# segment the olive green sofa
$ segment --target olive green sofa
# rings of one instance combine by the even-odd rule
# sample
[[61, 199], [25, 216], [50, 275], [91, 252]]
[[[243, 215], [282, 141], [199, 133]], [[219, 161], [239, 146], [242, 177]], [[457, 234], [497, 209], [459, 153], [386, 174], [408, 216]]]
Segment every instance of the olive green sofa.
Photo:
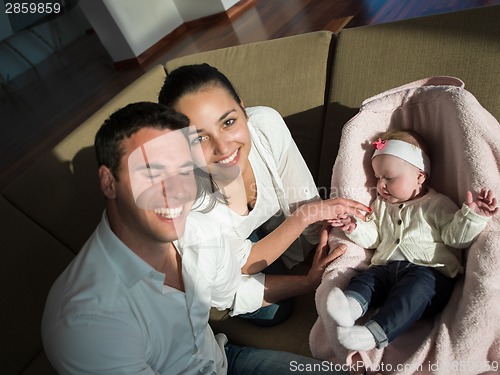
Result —
[[[155, 101], [166, 74], [177, 66], [192, 63], [207, 62], [216, 66], [232, 80], [247, 106], [264, 105], [276, 108], [284, 117], [316, 181], [322, 197], [328, 196], [332, 168], [336, 155], [343, 124], [356, 114], [363, 100], [388, 89], [425, 77], [440, 75], [456, 76], [462, 80], [483, 106], [498, 119], [500, 113], [500, 5], [373, 26], [345, 29], [338, 34], [324, 31], [245, 45], [183, 57], [153, 68], [130, 85], [6, 187], [0, 195], [0, 222], [2, 306], [0, 316], [3, 326], [0, 338], [0, 366], [2, 374], [54, 374], [44, 354], [40, 334], [40, 322], [46, 296], [53, 281], [77, 253], [100, 219], [104, 203], [98, 187], [93, 145], [94, 135], [106, 117], [118, 108], [134, 101]], [[223, 312], [212, 313], [211, 323], [215, 331], [224, 331], [234, 343], [280, 349], [310, 355], [308, 342], [309, 332], [317, 316], [312, 293], [295, 298], [295, 310], [287, 321], [275, 327], [262, 328], [237, 318], [230, 318]], [[305, 267], [299, 268], [293, 272], [305, 272]]]

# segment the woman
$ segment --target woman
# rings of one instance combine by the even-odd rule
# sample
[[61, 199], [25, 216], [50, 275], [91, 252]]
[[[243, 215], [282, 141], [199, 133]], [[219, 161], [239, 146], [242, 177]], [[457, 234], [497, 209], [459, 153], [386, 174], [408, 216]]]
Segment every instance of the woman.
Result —
[[[186, 115], [197, 130], [197, 136], [194, 141], [201, 144], [207, 169], [216, 185], [220, 188], [226, 201], [217, 205], [206, 213], [221, 227], [240, 263], [243, 274], [256, 276], [245, 279], [249, 286], [236, 297], [248, 303], [243, 303], [248, 311], [257, 310], [256, 301], [262, 301], [265, 282], [266, 292], [271, 289], [283, 298], [306, 292], [304, 285], [288, 285], [269, 287], [275, 281], [273, 277], [266, 278], [260, 273], [280, 257], [288, 268], [304, 260], [312, 246], [301, 240], [295, 242], [303, 233], [311, 243], [316, 243], [323, 221], [345, 214], [363, 216], [360, 211], [369, 211], [368, 207], [360, 203], [346, 199], [321, 200], [310, 172], [281, 116], [273, 109], [266, 107], [244, 108], [243, 103], [230, 81], [215, 68], [205, 64], [179, 67], [168, 75], [159, 96], [159, 101]], [[264, 318], [274, 320], [275, 316], [271, 313]], [[242, 310], [236, 309], [232, 314], [238, 314]], [[319, 285], [321, 274], [316, 279]]]

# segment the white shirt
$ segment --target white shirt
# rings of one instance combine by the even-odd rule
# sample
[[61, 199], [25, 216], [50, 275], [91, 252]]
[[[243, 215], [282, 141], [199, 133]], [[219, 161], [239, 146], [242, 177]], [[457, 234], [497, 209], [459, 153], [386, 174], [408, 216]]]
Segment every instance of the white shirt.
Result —
[[[210, 306], [223, 309], [232, 307], [234, 295], [240, 281], [240, 268], [221, 236], [208, 235], [217, 231], [195, 212], [189, 216], [185, 234], [176, 246], [182, 258], [182, 272], [186, 293], [164, 285], [165, 275], [152, 268], [117, 238], [110, 228], [105, 214], [96, 230], [77, 256], [56, 281], [49, 293], [42, 322], [42, 334], [45, 351], [54, 368], [61, 374], [192, 374], [198, 373], [213, 374], [225, 374], [227, 368], [223, 345], [224, 340], [218, 342], [208, 324]], [[192, 245], [182, 246], [184, 238]]]
[[[276, 215], [281, 212], [286, 217], [299, 206], [308, 201], [320, 199], [313, 178], [284, 121], [280, 114], [272, 108], [260, 106], [245, 108], [248, 115], [248, 125], [252, 143], [249, 155], [249, 162], [254, 173], [257, 186], [257, 195], [254, 209], [245, 215], [238, 214], [224, 204], [218, 204], [207, 214], [211, 222], [217, 223], [224, 234], [233, 252], [242, 266], [247, 262], [253, 244], [248, 238], [254, 230], [264, 224], [270, 232], [283, 221]], [[242, 275], [242, 281], [231, 316], [256, 310], [262, 305], [265, 277], [262, 273], [250, 276]], [[289, 268], [304, 260], [313, 243], [318, 241], [318, 225], [306, 233], [308, 241], [296, 241], [281, 257]], [[206, 207], [201, 203], [200, 208]]]

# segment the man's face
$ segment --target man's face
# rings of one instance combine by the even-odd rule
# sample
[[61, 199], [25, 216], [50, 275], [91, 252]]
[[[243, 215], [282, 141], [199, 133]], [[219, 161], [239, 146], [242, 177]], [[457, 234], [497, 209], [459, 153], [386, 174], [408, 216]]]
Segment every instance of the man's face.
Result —
[[115, 206], [118, 213], [118, 219], [121, 230], [119, 235], [125, 243], [135, 246], [146, 246], [150, 244], [161, 244], [178, 239], [184, 233], [186, 220], [195, 199], [197, 190], [194, 172], [194, 165], [189, 144], [182, 130], [159, 130], [151, 128], [143, 128], [129, 138], [123, 139], [122, 144], [124, 152], [118, 174], [119, 179], [115, 183], [116, 193]]

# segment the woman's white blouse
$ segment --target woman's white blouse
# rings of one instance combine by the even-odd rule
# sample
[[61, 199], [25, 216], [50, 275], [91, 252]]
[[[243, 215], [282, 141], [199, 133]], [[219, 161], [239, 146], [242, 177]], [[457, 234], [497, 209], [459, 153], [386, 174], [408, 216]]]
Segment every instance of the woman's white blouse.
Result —
[[[271, 226], [270, 231], [282, 221], [276, 215], [282, 213], [286, 217], [303, 203], [319, 198], [314, 180], [283, 119], [277, 111], [271, 108], [259, 106], [247, 108], [248, 122], [252, 143], [249, 155], [249, 161], [254, 173], [257, 185], [257, 196], [254, 208], [246, 215], [240, 215], [223, 204], [219, 204], [207, 214], [211, 221], [219, 225], [234, 254], [242, 266], [247, 262], [253, 244], [248, 238], [253, 231], [265, 223]], [[243, 275], [242, 283], [237, 295], [232, 315], [254, 311], [262, 305], [265, 278], [263, 273], [249, 276]], [[282, 259], [289, 268], [304, 260], [312, 245], [308, 243], [303, 249], [303, 242], [297, 241], [283, 254]], [[309, 239], [312, 243], [317, 242], [317, 232]]]

